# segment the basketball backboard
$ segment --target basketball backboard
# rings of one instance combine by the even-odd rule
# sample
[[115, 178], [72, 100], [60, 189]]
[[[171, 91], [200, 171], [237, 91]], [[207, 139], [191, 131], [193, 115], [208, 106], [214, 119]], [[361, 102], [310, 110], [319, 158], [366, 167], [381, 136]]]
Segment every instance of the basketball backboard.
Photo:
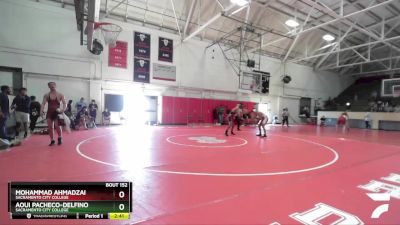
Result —
[[253, 91], [253, 93], [257, 93], [268, 94], [269, 92], [269, 81], [270, 77], [269, 73], [253, 71], [254, 72], [242, 72], [242, 74], [240, 82], [240, 89]]
[[[89, 51], [92, 50], [92, 46], [94, 38], [94, 27], [96, 22], [99, 22], [101, 0], [74, 0], [76, 17], [77, 21], [77, 27], [81, 34], [80, 44], [83, 46], [85, 38], [86, 40], [87, 48]], [[86, 34], [86, 38], [85, 37]]]
[[384, 97], [398, 97], [398, 96], [400, 89], [400, 78], [395, 78], [391, 79], [383, 79], [382, 81], [381, 92], [381, 96]]

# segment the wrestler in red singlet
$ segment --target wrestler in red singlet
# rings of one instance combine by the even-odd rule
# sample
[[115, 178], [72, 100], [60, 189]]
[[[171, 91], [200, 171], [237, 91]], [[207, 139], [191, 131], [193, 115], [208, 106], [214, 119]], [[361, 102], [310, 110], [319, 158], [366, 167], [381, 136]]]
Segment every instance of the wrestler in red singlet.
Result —
[[[43, 101], [41, 109], [41, 115], [44, 115], [44, 108], [46, 104], [48, 104], [47, 119], [49, 134], [51, 141], [49, 145], [50, 146], [54, 145], [55, 144], [54, 137], [54, 128], [55, 126], [58, 136], [58, 145], [62, 145], [62, 132], [58, 119], [58, 114], [63, 112], [67, 109], [65, 100], [64, 95], [56, 91], [56, 83], [54, 82], [49, 82], [48, 85], [50, 92], [44, 95]], [[62, 101], [62, 106], [64, 107], [60, 108], [61, 104]]]

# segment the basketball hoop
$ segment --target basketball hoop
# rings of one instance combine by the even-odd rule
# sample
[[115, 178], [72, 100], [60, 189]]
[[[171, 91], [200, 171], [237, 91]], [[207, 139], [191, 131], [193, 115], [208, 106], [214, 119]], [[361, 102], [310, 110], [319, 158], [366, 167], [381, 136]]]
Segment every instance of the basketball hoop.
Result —
[[116, 24], [103, 22], [104, 23], [95, 23], [94, 29], [96, 30], [99, 29], [101, 30], [101, 33], [104, 39], [105, 44], [112, 48], [116, 46], [116, 44], [117, 38], [122, 30], [122, 29], [123, 28]]

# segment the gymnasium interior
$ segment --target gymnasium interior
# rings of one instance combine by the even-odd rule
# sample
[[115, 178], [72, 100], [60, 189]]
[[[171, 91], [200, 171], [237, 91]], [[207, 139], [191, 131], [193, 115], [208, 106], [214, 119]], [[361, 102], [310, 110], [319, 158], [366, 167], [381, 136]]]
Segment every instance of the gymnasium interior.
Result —
[[[0, 224], [8, 225], [27, 224], [183, 224], [261, 224], [274, 225], [309, 224], [359, 225], [364, 224], [400, 224], [400, 0], [0, 0]], [[87, 196], [58, 200], [37, 192], [28, 196], [30, 200], [18, 200], [19, 186], [31, 191], [55, 190], [68, 183], [66, 190], [89, 188]], [[128, 192], [116, 197], [116, 191], [108, 193], [111, 184], [129, 185]], [[90, 185], [105, 183], [104, 192], [94, 191]]]

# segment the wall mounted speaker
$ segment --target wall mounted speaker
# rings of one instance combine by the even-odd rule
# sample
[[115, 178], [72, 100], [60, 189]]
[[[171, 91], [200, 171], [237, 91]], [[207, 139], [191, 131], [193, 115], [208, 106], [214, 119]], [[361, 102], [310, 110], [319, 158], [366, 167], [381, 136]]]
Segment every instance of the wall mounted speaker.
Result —
[[291, 77], [287, 75], [285, 75], [282, 79], [282, 81], [286, 84], [290, 83], [291, 79]]
[[249, 60], [251, 59], [247, 60], [247, 67], [254, 68], [255, 66], [255, 60]]

